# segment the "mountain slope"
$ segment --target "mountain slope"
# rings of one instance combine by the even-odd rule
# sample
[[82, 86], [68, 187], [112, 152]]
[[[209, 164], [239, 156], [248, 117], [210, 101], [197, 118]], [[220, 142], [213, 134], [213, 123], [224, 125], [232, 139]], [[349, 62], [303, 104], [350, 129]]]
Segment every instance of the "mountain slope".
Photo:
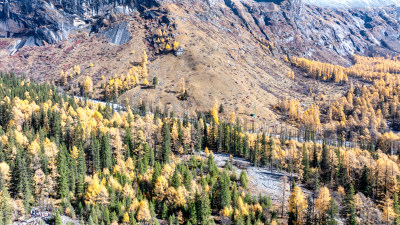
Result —
[[[289, 96], [301, 99], [304, 106], [314, 101], [310, 90], [315, 94], [325, 92], [334, 98], [344, 92], [345, 87], [306, 79], [301, 71], [295, 70], [295, 80], [288, 78], [287, 74], [293, 70], [290, 65], [282, 60], [287, 54], [312, 58], [347, 65], [351, 64], [350, 55], [355, 54], [365, 55], [376, 54], [396, 54], [400, 49], [398, 45], [399, 31], [397, 12], [395, 8], [365, 9], [340, 9], [334, 10], [305, 5], [299, 1], [255, 1], [249, 0], [172, 1], [137, 1], [126, 3], [102, 5], [97, 11], [95, 5], [70, 6], [69, 1], [63, 2], [64, 6], [51, 1], [29, 5], [26, 1], [17, 2], [6, 17], [3, 8], [1, 32], [11, 38], [1, 39], [0, 64], [3, 70], [22, 72], [34, 79], [41, 81], [58, 82], [60, 70], [72, 73], [73, 65], [80, 65], [82, 73], [65, 85], [65, 89], [71, 88], [79, 94], [78, 83], [83, 83], [86, 76], [92, 77], [95, 85], [95, 97], [102, 98], [104, 89], [100, 87], [115, 75], [126, 74], [129, 68], [140, 62], [143, 50], [148, 53], [150, 61], [149, 68], [150, 80], [154, 77], [158, 77], [160, 83], [156, 89], [137, 87], [124, 93], [118, 100], [123, 101], [127, 98], [137, 103], [140, 99], [152, 102], [153, 106], [168, 104], [173, 111], [190, 113], [188, 109], [205, 111], [210, 109], [214, 99], [225, 106], [227, 117], [232, 110], [246, 118], [255, 111], [254, 104], [259, 118], [271, 123], [277, 118], [271, 109], [281, 97]], [[159, 29], [168, 30], [186, 51], [179, 57], [160, 51], [159, 46], [153, 39]], [[188, 101], [179, 101], [176, 93], [178, 81], [183, 77], [186, 82], [190, 97]], [[21, 6], [25, 3], [32, 7]]]
[[304, 3], [323, 7], [342, 8], [360, 8], [377, 7], [388, 6], [392, 5], [399, 6], [400, 2], [397, 0], [328, 0], [304, 0]]

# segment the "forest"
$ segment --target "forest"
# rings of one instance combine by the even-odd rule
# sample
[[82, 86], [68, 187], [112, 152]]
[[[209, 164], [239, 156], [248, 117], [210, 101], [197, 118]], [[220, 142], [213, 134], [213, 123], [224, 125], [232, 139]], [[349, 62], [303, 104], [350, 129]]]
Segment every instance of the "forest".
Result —
[[[38, 208], [52, 212], [54, 224], [62, 224], [62, 217], [66, 216], [81, 224], [310, 224], [400, 224], [400, 205], [398, 197], [399, 162], [396, 148], [397, 134], [387, 131], [389, 127], [395, 130], [398, 125], [398, 78], [393, 75], [375, 77], [370, 85], [352, 84], [346, 95], [330, 104], [322, 101], [311, 105], [303, 110], [300, 101], [293, 99], [283, 99], [276, 108], [287, 115], [287, 119], [295, 126], [306, 128], [291, 135], [281, 130], [279, 135], [259, 130], [231, 112], [229, 118], [219, 115], [224, 110], [215, 102], [209, 112], [194, 112], [190, 114], [177, 115], [166, 107], [161, 109], [141, 100], [131, 105], [125, 104], [124, 109], [114, 110], [112, 104], [93, 104], [88, 98], [93, 86], [91, 79], [87, 77], [82, 87], [85, 98], [81, 99], [69, 96], [51, 84], [37, 84], [20, 75], [10, 74], [0, 74], [0, 217], [4, 218], [0, 224], [8, 224], [28, 218], [31, 209]], [[268, 195], [254, 195], [245, 170], [237, 174], [231, 160], [233, 156], [246, 159], [255, 167], [262, 167], [291, 174], [282, 180], [282, 200], [274, 203]], [[218, 153], [228, 153], [231, 157], [223, 167], [218, 167], [213, 156]], [[355, 145], [346, 145], [348, 139]]]

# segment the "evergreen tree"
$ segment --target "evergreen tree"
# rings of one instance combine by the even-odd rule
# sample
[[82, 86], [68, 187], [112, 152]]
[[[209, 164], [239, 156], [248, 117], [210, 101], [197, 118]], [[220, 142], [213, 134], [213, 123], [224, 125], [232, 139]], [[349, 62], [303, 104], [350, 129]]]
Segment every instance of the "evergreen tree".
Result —
[[59, 173], [58, 181], [58, 185], [59, 187], [58, 192], [61, 198], [64, 198], [68, 196], [69, 192], [69, 181], [68, 177], [70, 172], [68, 166], [67, 151], [64, 145], [62, 145], [58, 153], [57, 162], [57, 169]]
[[92, 172], [95, 173], [99, 170], [100, 170], [101, 163], [100, 160], [100, 144], [95, 134], [93, 133], [92, 132], [91, 139], [91, 143], [90, 150], [92, 162]]
[[319, 165], [318, 160], [317, 148], [316, 143], [314, 143], [313, 150], [313, 154], [312, 167], [314, 168], [318, 168], [318, 163]]
[[247, 174], [243, 169], [240, 175], [240, 181], [243, 187], [247, 189], [247, 185], [248, 181]]
[[165, 163], [169, 163], [170, 159], [171, 149], [171, 139], [169, 126], [167, 122], [164, 122], [163, 127], [163, 135], [162, 150], [163, 162]]
[[78, 196], [82, 196], [84, 192], [84, 180], [86, 173], [86, 162], [85, 160], [83, 148], [80, 147], [78, 151], [77, 168], [77, 180], [76, 178], [77, 184], [76, 183], [77, 194]]
[[369, 171], [368, 167], [365, 165], [363, 169], [362, 176], [360, 182], [360, 190], [364, 195], [368, 196], [370, 195], [371, 185], [370, 187]]
[[199, 152], [202, 150], [202, 143], [203, 139], [201, 127], [198, 124], [197, 127], [197, 132], [196, 137], [197, 135], [196, 151]]
[[308, 195], [307, 200], [307, 205], [306, 218], [305, 225], [313, 225], [314, 223], [314, 212], [313, 214], [314, 208], [313, 201], [310, 195], [309, 197]]
[[309, 180], [310, 172], [309, 160], [305, 143], [303, 143], [302, 152], [302, 158], [303, 172], [304, 170], [303, 177], [304, 183], [306, 183], [307, 184]]
[[[57, 225], [62, 225], [62, 221], [60, 216], [59, 213], [60, 212], [57, 212], [55, 217], [55, 221], [54, 224]], [[90, 222], [90, 219], [89, 220]], [[93, 225], [93, 222], [92, 223]]]
[[352, 184], [351, 184], [347, 187], [346, 192], [346, 194], [343, 200], [343, 207], [341, 212], [342, 216], [346, 219], [346, 224], [351, 225], [356, 225], [357, 223], [356, 219], [356, 215], [354, 199], [354, 189]]
[[0, 192], [0, 218], [2, 218], [0, 221], [0, 225], [6, 225], [11, 224], [12, 212], [12, 200], [9, 194], [7, 189], [3, 187], [1, 191]]
[[198, 207], [196, 207], [198, 211], [199, 210], [198, 216], [200, 216], [199, 222], [201, 223], [199, 224], [207, 224], [210, 222], [211, 218], [210, 219], [211, 214], [210, 201], [207, 193], [202, 193], [200, 199], [200, 206]]
[[105, 134], [103, 134], [102, 137], [101, 152], [100, 156], [101, 160], [102, 168], [108, 168], [110, 171], [111, 169], [112, 163], [112, 159], [111, 148], [110, 143], [109, 136]]
[[327, 211], [327, 215], [328, 215], [326, 223], [328, 225], [336, 225], [337, 223], [336, 219], [335, 218], [338, 212], [337, 206], [334, 199], [332, 198], [331, 198], [329, 203], [330, 203]]
[[230, 180], [228, 172], [225, 170], [221, 175], [219, 178], [220, 178], [218, 182], [219, 186], [220, 200], [220, 209], [231, 206], [230, 205], [231, 198], [230, 185]]
[[190, 204], [189, 202], [189, 222], [193, 224], [198, 224], [198, 219], [196, 206], [195, 202], [191, 202]]
[[328, 148], [326, 145], [324, 140], [323, 146], [321, 158], [320, 166], [322, 173], [321, 177], [323, 182], [328, 182], [330, 178], [330, 169], [329, 152]]
[[175, 169], [174, 173], [171, 179], [171, 187], [172, 185], [175, 189], [179, 187], [180, 185], [181, 187], [181, 183], [180, 176], [178, 170], [179, 169]]
[[394, 221], [395, 225], [399, 225], [400, 223], [400, 208], [399, 195], [398, 193], [394, 193], [393, 201], [394, 211], [396, 216], [395, 217]]
[[168, 208], [166, 202], [164, 202], [163, 204], [162, 213], [161, 217], [162, 215], [162, 219], [166, 219], [168, 216]]

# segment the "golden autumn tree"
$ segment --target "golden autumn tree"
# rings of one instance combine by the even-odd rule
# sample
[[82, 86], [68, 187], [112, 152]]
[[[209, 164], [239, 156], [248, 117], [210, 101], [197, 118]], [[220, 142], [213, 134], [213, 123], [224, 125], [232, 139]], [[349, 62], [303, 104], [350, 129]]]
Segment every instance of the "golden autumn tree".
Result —
[[216, 101], [214, 101], [212, 108], [210, 113], [215, 123], [216, 124], [218, 125], [219, 124], [218, 109], [218, 105]]
[[149, 83], [146, 77], [143, 82], [143, 85], [147, 86], [148, 84], [149, 86]]
[[165, 47], [165, 50], [170, 51], [171, 49], [171, 47], [168, 42]]
[[291, 194], [289, 198], [289, 223], [297, 225], [300, 225], [304, 223], [303, 219], [304, 217], [307, 206], [307, 202], [301, 188], [296, 185], [295, 184]]
[[79, 65], [75, 65], [73, 68], [73, 73], [77, 76], [79, 76], [81, 74], [81, 70]]
[[85, 95], [88, 95], [92, 93], [93, 89], [93, 82], [91, 78], [92, 77], [86, 76], [84, 83], [84, 89]]
[[146, 199], [142, 199], [144, 200], [140, 201], [138, 208], [139, 208], [136, 216], [138, 221], [143, 222], [145, 222], [150, 221], [151, 217], [150, 211], [149, 208], [149, 204], [147, 200]]
[[87, 189], [85, 196], [85, 202], [87, 205], [94, 204], [95, 204], [96, 199], [98, 195], [99, 195], [101, 190], [101, 186], [99, 182], [99, 179], [97, 174], [96, 173], [93, 177], [91, 182]]
[[179, 43], [180, 42], [174, 41], [173, 45], [173, 49], [176, 50], [179, 48]]
[[329, 189], [325, 186], [321, 188], [318, 197], [315, 202], [315, 208], [317, 212], [320, 219], [320, 220], [324, 220], [325, 218], [326, 213], [330, 204], [331, 197], [330, 194]]

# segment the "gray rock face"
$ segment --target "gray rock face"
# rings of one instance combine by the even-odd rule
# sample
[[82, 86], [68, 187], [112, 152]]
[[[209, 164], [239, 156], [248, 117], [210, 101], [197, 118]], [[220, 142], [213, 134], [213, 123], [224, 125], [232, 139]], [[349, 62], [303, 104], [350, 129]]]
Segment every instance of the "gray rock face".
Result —
[[[0, 2], [0, 37], [6, 37], [21, 38], [20, 42], [14, 46], [11, 46], [11, 53], [13, 53], [21, 47], [34, 45], [39, 46], [45, 43], [53, 44], [63, 40], [67, 40], [71, 33], [82, 28], [86, 28], [90, 31], [99, 31], [97, 25], [99, 20], [109, 20], [111, 15], [122, 14], [128, 15], [136, 10], [140, 11], [148, 7], [157, 6], [159, 3], [155, 0], [133, 0], [111, 1], [67, 0], [63, 1], [49, 0], [39, 1], [41, 0], [19, 0], [9, 3], [6, 1]], [[102, 33], [111, 43], [118, 44], [126, 43], [130, 39], [130, 35], [125, 23], [115, 25]]]
[[[300, 56], [320, 59], [324, 61], [335, 60], [344, 64], [349, 63], [348, 57], [354, 54], [365, 55], [371, 55], [375, 54], [386, 55], [395, 55], [400, 53], [400, 9], [394, 6], [390, 6], [377, 8], [363, 8], [357, 9], [349, 8], [337, 9], [323, 8], [316, 6], [303, 4], [300, 0], [285, 0], [281, 1], [265, 0], [243, 0], [239, 1], [229, 0], [235, 3], [233, 9], [231, 4], [227, 4], [241, 19], [246, 25], [246, 27], [252, 27], [253, 31], [271, 41], [285, 53], [292, 54]], [[240, 16], [248, 14], [252, 16]]]
[[[287, 54], [320, 59], [324, 61], [334, 60], [343, 64], [349, 64], [349, 56], [354, 54], [365, 55], [379, 54], [384, 55], [394, 55], [400, 53], [400, 9], [395, 6], [388, 6], [377, 8], [326, 8], [305, 4], [300, 0], [158, 0], [130, 0], [112, 1], [66, 0], [62, 1], [50, 0], [17, 0], [10, 3], [0, 3], [0, 36], [21, 38], [21, 42], [11, 48], [11, 53], [23, 46], [42, 45], [46, 42], [52, 44], [67, 39], [72, 32], [84, 28], [106, 38], [113, 44], [123, 44], [130, 40], [129, 28], [126, 23], [116, 22], [113, 15], [118, 14], [128, 15], [136, 10], [142, 13], [143, 18], [153, 19], [159, 16], [150, 10], [144, 12], [144, 9], [164, 4], [184, 2], [188, 4], [204, 4], [212, 10], [231, 10], [237, 17], [237, 23], [242, 25], [257, 37], [264, 37], [277, 47], [276, 51]], [[170, 19], [165, 17], [166, 22]]]
[[104, 37], [111, 43], [118, 45], [124, 44], [128, 42], [131, 38], [130, 33], [128, 29], [128, 24], [124, 22], [121, 23], [116, 25], [108, 28], [103, 31], [100, 32], [99, 35]]

